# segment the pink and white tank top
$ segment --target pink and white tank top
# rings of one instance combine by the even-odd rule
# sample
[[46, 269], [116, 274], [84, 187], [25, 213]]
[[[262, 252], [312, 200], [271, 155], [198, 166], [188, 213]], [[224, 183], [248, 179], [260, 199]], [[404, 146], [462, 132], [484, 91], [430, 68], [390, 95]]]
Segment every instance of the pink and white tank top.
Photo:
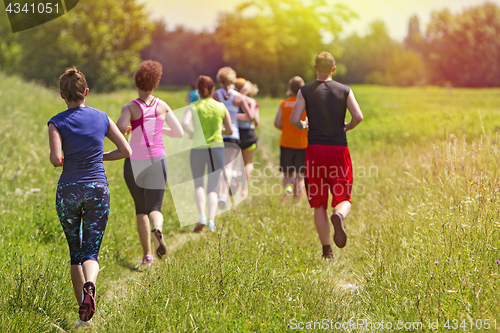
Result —
[[149, 106], [144, 105], [140, 100], [137, 99], [133, 101], [138, 104], [142, 112], [141, 118], [131, 121], [132, 130], [130, 144], [132, 151], [131, 159], [138, 160], [146, 160], [166, 156], [165, 150], [163, 144], [162, 131], [164, 124], [164, 119], [157, 116], [157, 110], [159, 99], [155, 98], [154, 102]]

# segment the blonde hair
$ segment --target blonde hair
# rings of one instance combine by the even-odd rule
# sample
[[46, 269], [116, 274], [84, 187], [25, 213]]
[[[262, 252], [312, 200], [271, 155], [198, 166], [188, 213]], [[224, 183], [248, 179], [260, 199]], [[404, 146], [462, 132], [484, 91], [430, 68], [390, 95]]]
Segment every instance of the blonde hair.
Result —
[[315, 61], [316, 68], [319, 73], [331, 73], [332, 70], [335, 65], [335, 61], [333, 55], [326, 51], [323, 51], [316, 56]]
[[217, 81], [223, 86], [227, 87], [235, 83], [237, 79], [236, 72], [230, 67], [225, 66], [227, 67], [220, 68], [216, 76]]
[[252, 83], [249, 81], [248, 80], [246, 84], [247, 88], [242, 93], [246, 95], [247, 96], [251, 97], [255, 96], [258, 92], [259, 90], [257, 85]]
[[64, 94], [65, 98], [68, 102], [79, 102], [85, 100], [85, 92], [88, 87], [84, 74], [74, 67], [73, 67], [66, 70], [64, 74], [62, 74], [59, 80], [60, 91]]

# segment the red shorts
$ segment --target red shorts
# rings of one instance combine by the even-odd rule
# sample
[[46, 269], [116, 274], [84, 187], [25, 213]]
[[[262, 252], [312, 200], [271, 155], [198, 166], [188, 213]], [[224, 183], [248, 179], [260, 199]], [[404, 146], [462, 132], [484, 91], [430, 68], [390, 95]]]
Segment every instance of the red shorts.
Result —
[[305, 179], [306, 189], [310, 206], [313, 208], [321, 207], [328, 208], [328, 197], [331, 192], [333, 196], [332, 201], [332, 208], [343, 201], [351, 201], [351, 194], [353, 179], [352, 164], [348, 147], [343, 146], [323, 145], [309, 145], [306, 150], [305, 163]]

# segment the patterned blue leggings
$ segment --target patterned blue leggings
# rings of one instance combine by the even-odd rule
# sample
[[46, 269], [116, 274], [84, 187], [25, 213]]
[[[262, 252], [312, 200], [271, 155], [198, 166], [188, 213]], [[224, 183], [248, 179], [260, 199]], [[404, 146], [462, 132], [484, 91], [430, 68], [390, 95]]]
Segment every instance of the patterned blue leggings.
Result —
[[87, 183], [73, 183], [59, 184], [57, 189], [56, 198], [56, 210], [67, 239], [69, 247], [71, 259], [71, 265], [79, 265], [88, 260], [97, 260], [102, 240], [107, 223], [110, 209], [109, 189], [106, 183], [98, 182], [89, 182]]

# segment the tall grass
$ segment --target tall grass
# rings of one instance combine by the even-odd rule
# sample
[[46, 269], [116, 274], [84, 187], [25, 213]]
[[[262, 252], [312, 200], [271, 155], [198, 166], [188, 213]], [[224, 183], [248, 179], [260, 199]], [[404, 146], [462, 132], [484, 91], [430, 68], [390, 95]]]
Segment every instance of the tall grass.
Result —
[[[369, 323], [424, 323], [423, 330], [430, 331], [428, 324], [438, 322], [440, 332], [448, 320], [467, 321], [466, 332], [485, 330], [469, 326], [478, 319], [497, 320], [497, 332], [500, 327], [499, 280], [500, 268], [498, 144], [496, 134], [500, 122], [498, 106], [500, 89], [483, 90], [420, 88], [399, 89], [370, 86], [353, 87], [365, 116], [363, 123], [348, 135], [354, 165], [355, 187], [352, 214], [345, 220], [349, 238], [346, 249], [334, 249], [334, 260], [321, 260], [321, 247], [314, 227], [312, 213], [305, 201], [296, 206], [279, 204], [279, 194], [262, 194], [264, 185], [281, 184], [278, 177], [260, 178], [251, 198], [235, 209], [217, 218], [218, 233], [191, 234], [190, 228], [180, 228], [168, 190], [163, 209], [169, 254], [167, 260], [145, 269], [138, 268], [141, 252], [136, 230], [133, 204], [122, 177], [122, 162], [106, 162], [105, 167], [110, 185], [112, 210], [100, 255], [101, 270], [97, 283], [98, 307], [93, 326], [87, 331], [104, 332], [279, 332], [295, 329], [298, 322], [338, 323], [353, 322], [366, 323], [356, 328], [346, 327], [341, 331], [374, 332]], [[55, 189], [60, 170], [52, 167], [48, 159], [46, 120], [65, 107], [56, 92], [0, 74], [1, 146], [0, 175], [0, 305], [0, 332], [51, 332], [72, 331], [78, 314], [69, 276], [69, 257], [66, 241], [56, 215], [54, 204]], [[278, 163], [279, 133], [272, 125], [279, 99], [260, 99], [262, 122], [256, 161], [259, 170]], [[116, 121], [122, 104], [136, 97], [132, 90], [103, 95], [90, 95], [87, 104], [105, 111]], [[159, 91], [157, 95], [176, 108], [183, 106], [186, 91]], [[415, 324], [411, 331], [423, 331]]]

